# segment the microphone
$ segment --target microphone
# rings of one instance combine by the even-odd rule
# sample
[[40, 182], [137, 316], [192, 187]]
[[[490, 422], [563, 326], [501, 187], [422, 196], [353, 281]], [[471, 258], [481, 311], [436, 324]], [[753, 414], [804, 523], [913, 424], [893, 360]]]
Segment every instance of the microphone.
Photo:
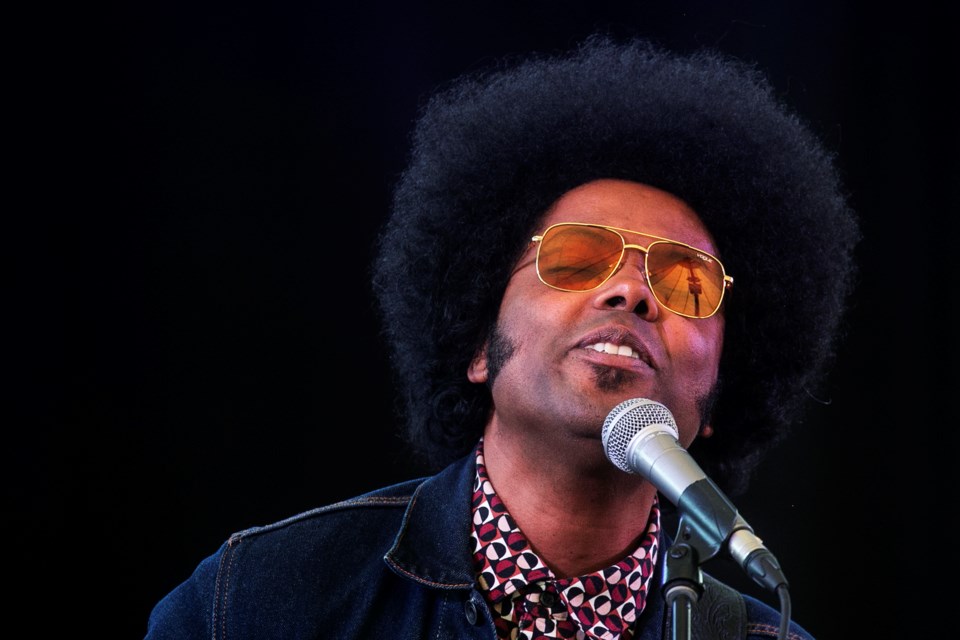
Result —
[[679, 537], [692, 546], [703, 560], [710, 559], [722, 550], [726, 551], [757, 584], [776, 593], [780, 586], [789, 586], [778, 562], [730, 501], [679, 443], [677, 426], [671, 413], [664, 405], [648, 399], [634, 398], [622, 402], [611, 410], [603, 424], [602, 439], [605, 454], [616, 467], [628, 473], [641, 475], [648, 480], [678, 508], [681, 516]]

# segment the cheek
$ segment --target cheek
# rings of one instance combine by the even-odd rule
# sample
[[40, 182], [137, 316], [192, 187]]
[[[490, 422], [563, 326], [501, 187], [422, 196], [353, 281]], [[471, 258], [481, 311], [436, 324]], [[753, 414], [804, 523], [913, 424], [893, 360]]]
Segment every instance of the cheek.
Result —
[[498, 318], [498, 323], [514, 332], [538, 332], [542, 326], [551, 324], [551, 321], [560, 315], [564, 297], [552, 295], [553, 291], [538, 281], [535, 274], [531, 277], [521, 277], [517, 274], [509, 283], [501, 302]]
[[511, 355], [522, 357], [524, 353], [537, 353], [540, 360], [551, 357], [550, 353], [557, 344], [557, 336], [562, 335], [564, 328], [572, 325], [575, 321], [575, 307], [571, 305], [569, 296], [553, 291], [538, 281], [532, 282], [518, 282], [519, 278], [515, 278], [508, 286], [501, 303], [497, 321], [498, 330], [504, 338], [510, 342], [512, 349]]
[[707, 321], [712, 324], [696, 327], [682, 336], [678, 336], [674, 343], [677, 355], [682, 360], [684, 368], [689, 372], [691, 377], [700, 381], [697, 385], [699, 393], [705, 393], [715, 384], [718, 374], [719, 364], [723, 346], [723, 324], [721, 319], [716, 322]]

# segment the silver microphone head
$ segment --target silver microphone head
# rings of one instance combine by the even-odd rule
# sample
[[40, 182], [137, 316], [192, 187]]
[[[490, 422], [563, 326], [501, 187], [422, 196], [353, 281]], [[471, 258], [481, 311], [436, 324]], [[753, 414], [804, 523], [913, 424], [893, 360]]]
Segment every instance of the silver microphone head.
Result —
[[605, 453], [612, 463], [618, 468], [628, 473], [637, 473], [628, 465], [627, 458], [628, 447], [634, 436], [647, 426], [655, 424], [668, 426], [676, 435], [678, 430], [671, 412], [662, 404], [645, 398], [634, 398], [623, 401], [611, 410], [604, 422], [601, 435]]

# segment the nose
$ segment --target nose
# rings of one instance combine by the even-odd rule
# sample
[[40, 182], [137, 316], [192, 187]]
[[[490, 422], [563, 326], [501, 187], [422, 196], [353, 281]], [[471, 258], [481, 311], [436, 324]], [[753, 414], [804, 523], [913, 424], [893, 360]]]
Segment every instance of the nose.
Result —
[[659, 316], [659, 306], [648, 284], [644, 271], [644, 257], [642, 251], [628, 251], [627, 251], [617, 271], [597, 289], [594, 298], [594, 306], [603, 309], [612, 309], [627, 310], [649, 321], [655, 321]]

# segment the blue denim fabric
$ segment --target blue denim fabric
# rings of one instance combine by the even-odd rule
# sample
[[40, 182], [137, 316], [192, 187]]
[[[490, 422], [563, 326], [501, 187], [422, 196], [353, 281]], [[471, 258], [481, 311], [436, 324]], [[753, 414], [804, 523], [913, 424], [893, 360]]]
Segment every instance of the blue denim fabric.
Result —
[[[490, 611], [475, 584], [470, 542], [471, 501], [476, 459], [470, 454], [433, 477], [404, 482], [265, 526], [248, 529], [232, 535], [217, 552], [201, 562], [191, 576], [156, 604], [148, 623], [147, 640], [202, 638], [241, 640], [292, 639], [497, 640]], [[776, 638], [780, 612], [744, 594], [749, 640]], [[664, 601], [655, 588], [637, 626], [640, 640], [662, 640]], [[801, 627], [792, 625], [797, 638], [811, 638]]]

